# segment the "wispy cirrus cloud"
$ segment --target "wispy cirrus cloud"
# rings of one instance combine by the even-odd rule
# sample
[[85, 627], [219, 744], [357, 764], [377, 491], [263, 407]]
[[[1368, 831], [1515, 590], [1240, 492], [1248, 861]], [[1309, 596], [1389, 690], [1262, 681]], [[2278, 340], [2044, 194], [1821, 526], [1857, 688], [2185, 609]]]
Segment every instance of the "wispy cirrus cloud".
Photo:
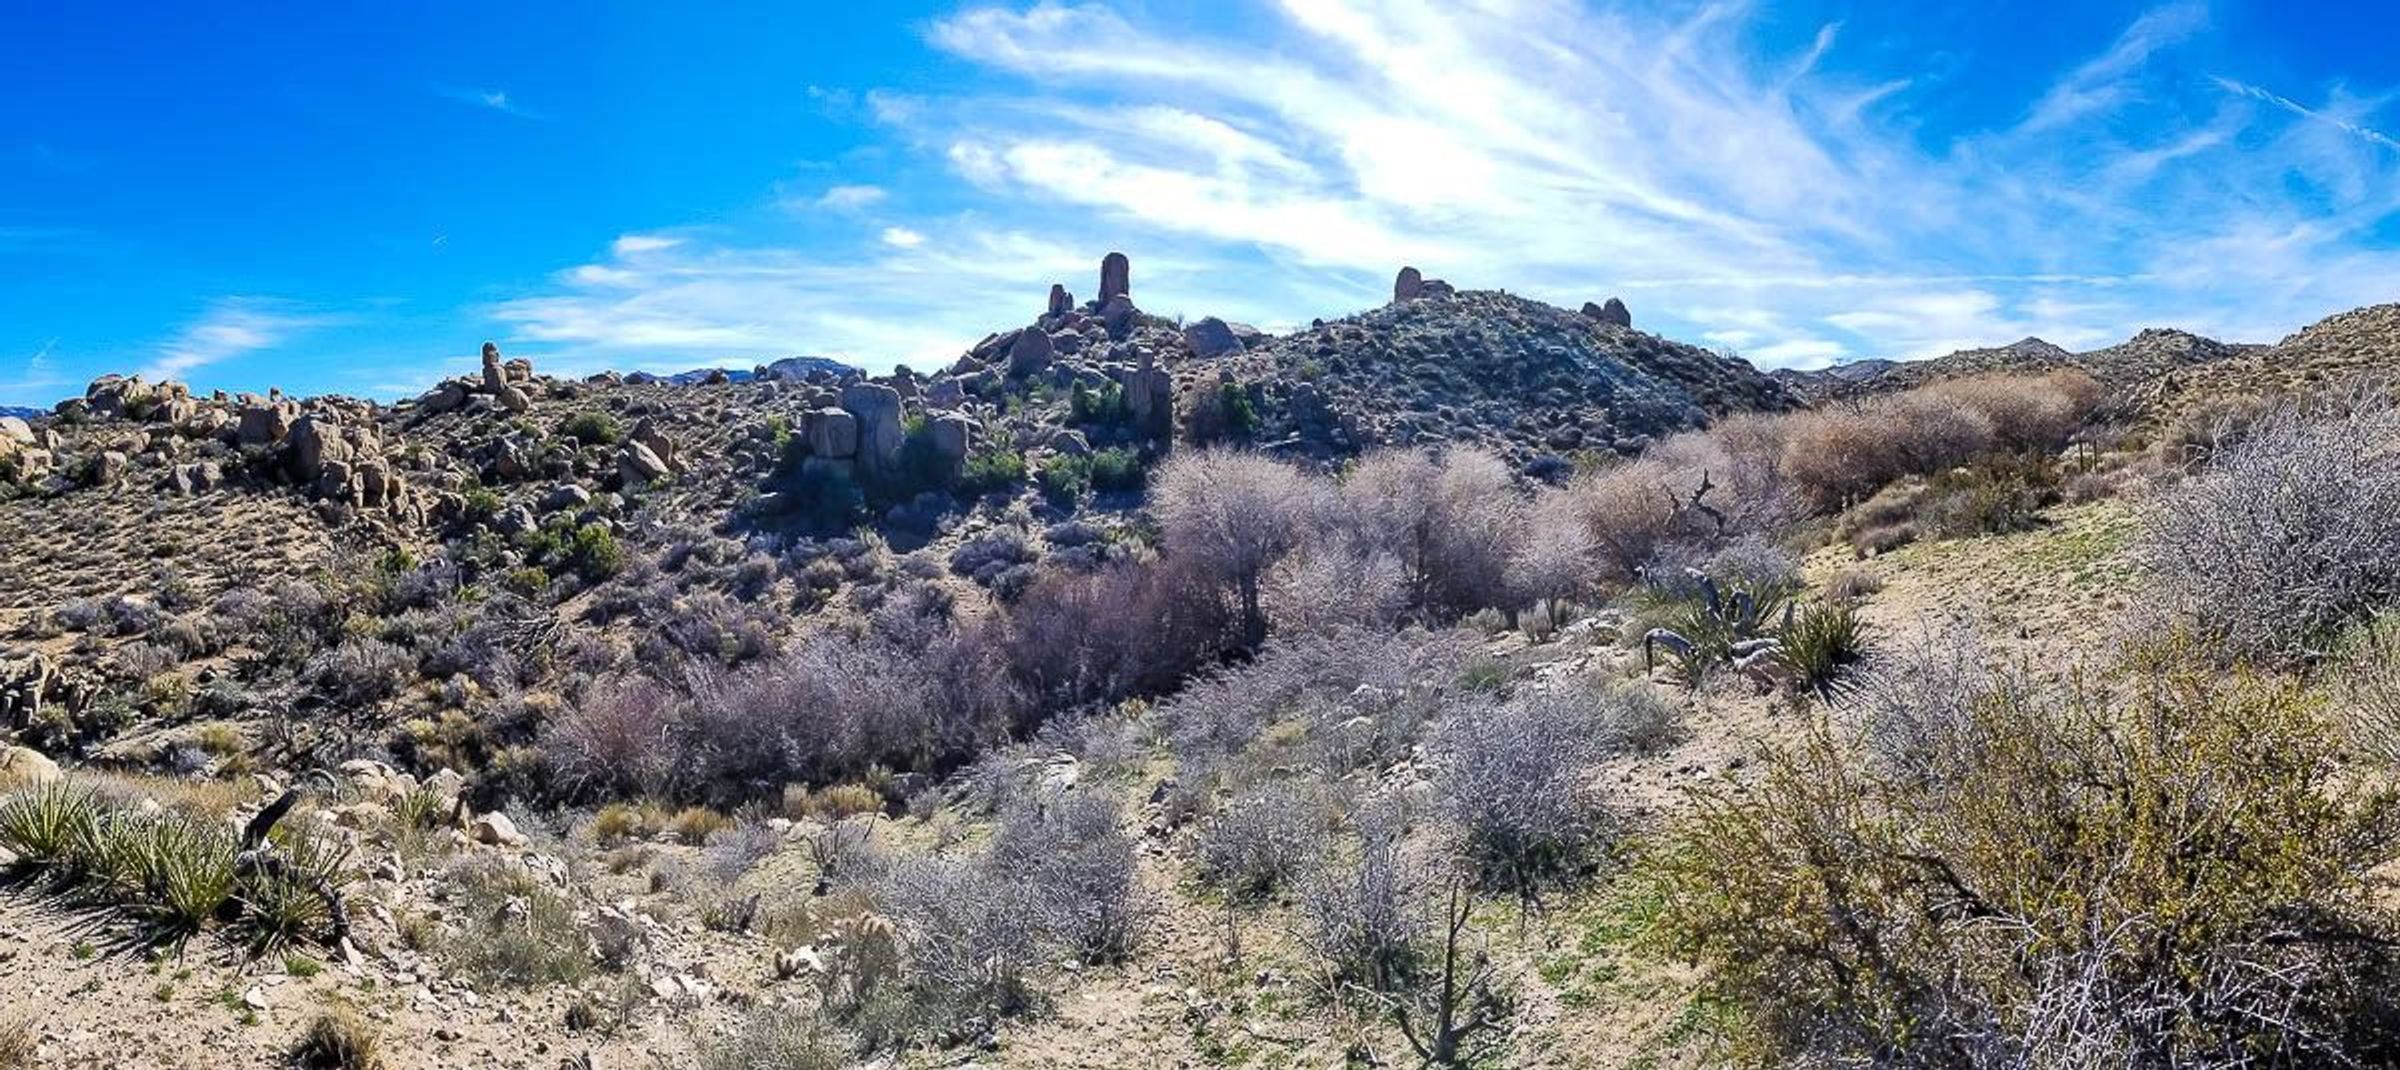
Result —
[[306, 312], [289, 302], [272, 298], [237, 296], [217, 299], [177, 334], [159, 346], [138, 373], [151, 380], [180, 379], [201, 368], [279, 347], [303, 331], [334, 322], [332, 317]]
[[1645, 328], [1742, 349], [1764, 364], [1811, 365], [1864, 356], [1919, 357], [2036, 334], [2072, 348], [2110, 343], [2146, 325], [2174, 324], [2245, 340], [2273, 337], [2341, 307], [2400, 297], [2390, 223], [2400, 211], [2400, 159], [2370, 120], [2377, 100], [2331, 92], [2322, 104], [2203, 72], [2185, 54], [2212, 33], [2205, 4], [2173, 2], [2145, 12], [2007, 109], [2002, 125], [1924, 135], [1922, 72], [1844, 61], [1847, 36], [1829, 23], [1789, 54], [1759, 54], [1738, 3], [1672, 9], [1533, 0], [1460, 5], [1418, 0], [1283, 0], [1246, 7], [1239, 38], [1103, 4], [974, 5], [928, 25], [927, 44], [994, 75], [985, 89], [941, 98], [882, 91], [856, 97], [894, 145], [954, 179], [938, 212], [903, 204], [876, 184], [837, 185], [780, 197], [856, 227], [844, 238], [699, 230], [673, 249], [627, 251], [558, 273], [546, 290], [497, 307], [526, 337], [608, 351], [758, 347], [833, 352], [873, 365], [947, 358], [989, 328], [1020, 321], [1052, 278], [1075, 282], [1111, 247], [1134, 252], [1141, 301], [1281, 326], [1381, 302], [1395, 268], [1409, 262], [1462, 285], [1511, 288], [1566, 305], [1622, 293]]
[[542, 119], [546, 116], [527, 107], [513, 97], [504, 89], [451, 86], [441, 86], [436, 89], [440, 95], [465, 104], [523, 119]]

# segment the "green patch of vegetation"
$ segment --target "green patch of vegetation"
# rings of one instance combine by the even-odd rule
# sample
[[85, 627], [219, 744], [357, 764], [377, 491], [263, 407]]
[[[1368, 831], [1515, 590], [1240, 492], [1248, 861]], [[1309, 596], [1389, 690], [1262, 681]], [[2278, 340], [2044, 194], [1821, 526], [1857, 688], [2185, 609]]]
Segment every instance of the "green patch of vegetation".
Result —
[[966, 460], [961, 479], [961, 489], [974, 494], [980, 494], [1006, 490], [1023, 483], [1027, 476], [1027, 464], [1021, 452], [1003, 447], [986, 447], [971, 454]]
[[575, 414], [561, 424], [560, 433], [585, 445], [614, 445], [622, 439], [623, 431], [615, 419], [608, 412], [586, 411]]

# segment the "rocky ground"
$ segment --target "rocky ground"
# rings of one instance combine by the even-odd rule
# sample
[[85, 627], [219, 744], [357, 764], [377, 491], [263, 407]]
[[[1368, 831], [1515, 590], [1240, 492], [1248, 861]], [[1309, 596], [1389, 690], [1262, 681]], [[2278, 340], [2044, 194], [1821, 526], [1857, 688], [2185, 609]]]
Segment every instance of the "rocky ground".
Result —
[[[1140, 312], [1123, 258], [1111, 257], [1090, 302], [1056, 288], [1033, 323], [988, 335], [947, 368], [866, 378], [815, 362], [734, 375], [563, 380], [488, 348], [483, 372], [401, 402], [193, 394], [179, 385], [108, 376], [42, 418], [0, 417], [0, 775], [19, 784], [69, 773], [143, 813], [171, 807], [236, 827], [289, 788], [303, 789], [288, 827], [347, 846], [352, 942], [250, 955], [210, 932], [176, 948], [127, 943], [119, 919], [27, 878], [0, 892], [0, 972], [42, 1065], [271, 1065], [324, 1010], [347, 1007], [382, 1037], [389, 1066], [694, 1066], [760, 1010], [813, 1000], [839, 950], [871, 944], [826, 846], [860, 829], [884, 850], [955, 859], [993, 839], [993, 783], [1072, 788], [1117, 803], [1156, 922], [1128, 960], [1023, 962], [1039, 998], [1031, 1012], [881, 1058], [899, 1066], [1389, 1065], [1407, 1050], [1383, 1007], [1325, 987], [1292, 892], [1236, 908], [1196, 877], [1194, 801], [1178, 799], [1173, 696], [1114, 706], [1103, 723], [1025, 737], [937, 782], [914, 770], [711, 810], [632, 802], [532, 808], [531, 732], [590, 681], [670, 664], [745, 665], [798, 637], [875, 632], [916, 604], [968, 621], [997, 614], [1045, 571], [1087, 571], [1138, 552], [1153, 533], [1144, 473], [1169, 453], [1211, 443], [1255, 447], [1324, 471], [1376, 445], [1476, 444], [1524, 485], [1566, 480], [1732, 414], [1772, 412], [1959, 375], [2080, 367], [2126, 401], [2111, 418], [2154, 422], [2212, 399], [2327, 387], [2388, 362], [2400, 340], [2392, 305], [2337, 316], [2266, 349], [2160, 330], [2084, 355], [2030, 341], [1921, 364], [1786, 377], [1639, 331], [1619, 301], [1569, 310], [1402, 273], [1390, 305], [1273, 338], [1214, 318], [1178, 324]], [[2051, 506], [2014, 534], [1923, 540], [1864, 560], [1838, 541], [1806, 559], [1807, 600], [1855, 601], [1875, 643], [1897, 643], [1964, 618], [2008, 657], [2060, 668], [2105, 650], [2131, 596], [2129, 546], [2144, 506], [2138, 496]], [[1504, 1061], [1525, 1066], [1716, 1065], [1725, 1010], [1700, 997], [1692, 971], [1640, 942], [1648, 906], [1618, 855], [1550, 902], [1480, 902], [1471, 919], [1512, 995]], [[1574, 611], [1555, 633], [1473, 618], [1456, 631], [1471, 673], [1527, 695], [1570, 686], [1634, 687], [1672, 712], [1671, 727], [1606, 759], [1597, 782], [1626, 853], [1690, 806], [1695, 786], [1743, 792], [1763, 746], [1797, 741], [1839, 708], [1737, 675], [1692, 692], [1645, 660], [1646, 605], [1631, 598]], [[1329, 789], [1423, 796], [1429, 775], [1414, 754]], [[1372, 720], [1378, 696], [1365, 685], [1335, 701], [1339, 724]], [[1278, 722], [1252, 742], [1268, 751], [1305, 728]], [[2100, 475], [2135, 471], [2139, 436]]]

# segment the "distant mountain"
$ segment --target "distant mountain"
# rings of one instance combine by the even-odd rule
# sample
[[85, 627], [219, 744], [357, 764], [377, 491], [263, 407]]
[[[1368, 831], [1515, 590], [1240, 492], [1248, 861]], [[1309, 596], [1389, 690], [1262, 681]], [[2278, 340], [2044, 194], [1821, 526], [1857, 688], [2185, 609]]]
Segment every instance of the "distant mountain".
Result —
[[0, 417], [16, 417], [29, 420], [48, 415], [48, 411], [42, 409], [0, 405]]
[[2226, 343], [2180, 330], [2152, 328], [2116, 345], [2076, 354], [2039, 338], [2027, 338], [2005, 346], [1964, 350], [1931, 359], [1904, 361], [1871, 360], [1809, 372], [1777, 373], [1785, 383], [1814, 402], [1904, 390], [1942, 380], [1989, 374], [2035, 374], [2072, 367], [2088, 373], [2109, 388], [2113, 406], [2135, 412], [2151, 410], [2160, 391], [2172, 389], [2181, 371], [2232, 362], [2266, 350], [2263, 346]]
[[715, 367], [694, 369], [665, 375], [637, 370], [624, 378], [631, 383], [665, 383], [675, 385], [696, 385], [721, 375], [727, 381], [737, 383], [748, 382], [760, 377], [762, 367], [768, 378], [789, 381], [804, 381], [817, 374], [836, 379], [855, 374], [863, 374], [862, 370], [840, 361], [818, 356], [797, 356], [777, 360], [767, 365], [745, 369]]

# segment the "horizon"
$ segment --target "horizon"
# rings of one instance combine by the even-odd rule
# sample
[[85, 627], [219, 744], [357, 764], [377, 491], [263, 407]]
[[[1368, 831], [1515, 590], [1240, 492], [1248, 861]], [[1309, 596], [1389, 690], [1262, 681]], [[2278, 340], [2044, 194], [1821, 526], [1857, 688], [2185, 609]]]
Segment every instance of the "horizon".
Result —
[[2166, 326], [2234, 342], [2271, 342], [2333, 313], [2400, 298], [2400, 73], [2380, 46], [2400, 17], [2359, 2], [2288, 19], [2263, 3], [2061, 4], [2004, 12], [1900, 11], [1850, 3], [1674, 4], [1492, 3], [1475, 10], [1297, 0], [1224, 10], [1175, 1], [1120, 5], [916, 3], [824, 10], [745, 4], [699, 17], [541, 5], [502, 11], [41, 12], [0, 45], [11, 91], [0, 96], [0, 264], [17, 283], [0, 294], [0, 404], [44, 407], [106, 371], [176, 378], [196, 389], [401, 397], [473, 368], [486, 338], [558, 375], [751, 366], [805, 354], [883, 370], [947, 363], [984, 334], [1032, 319], [1053, 281], [1086, 299], [1106, 251], [1132, 256], [1136, 302], [1159, 315], [1221, 316], [1277, 331], [1382, 305], [1398, 267], [1565, 306], [1621, 296], [1642, 330], [1739, 353], [1764, 369], [1925, 357], [2035, 337], [2081, 352]]

